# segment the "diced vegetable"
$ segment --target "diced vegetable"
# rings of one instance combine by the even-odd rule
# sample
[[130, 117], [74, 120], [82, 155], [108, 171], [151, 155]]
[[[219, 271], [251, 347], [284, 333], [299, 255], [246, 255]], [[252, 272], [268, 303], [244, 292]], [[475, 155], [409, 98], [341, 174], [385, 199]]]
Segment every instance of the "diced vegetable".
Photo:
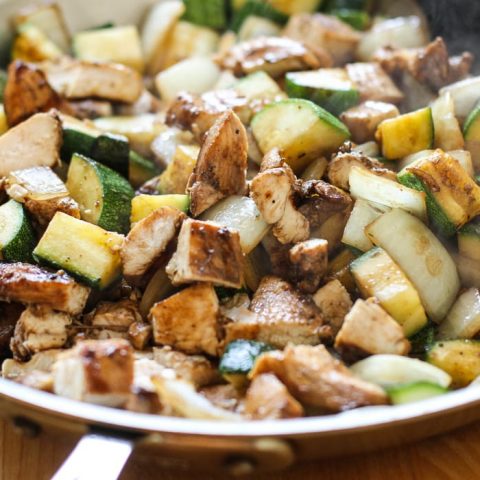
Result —
[[172, 162], [171, 162], [160, 176], [159, 179], [158, 189], [161, 194], [183, 194], [186, 190], [187, 185], [189, 178], [192, 173], [196, 163], [200, 149], [197, 145], [179, 145], [176, 149]]
[[264, 220], [255, 203], [251, 198], [239, 196], [230, 196], [218, 202], [204, 213], [201, 216], [202, 220], [209, 220], [238, 231], [240, 236], [240, 243], [243, 251], [246, 255], [253, 250], [261, 241], [268, 231], [270, 227]]
[[2, 70], [0, 70], [0, 102], [3, 102], [4, 100], [4, 92], [7, 81], [8, 76], [6, 71]]
[[440, 150], [436, 150], [432, 155], [418, 160], [406, 167], [398, 176], [399, 181], [404, 185], [426, 193], [426, 201], [429, 218], [437, 229], [445, 236], [453, 236], [457, 230], [471, 219], [480, 213], [480, 188], [472, 178], [456, 159]]
[[31, 262], [32, 258], [32, 252], [35, 246], [36, 241], [34, 231], [26, 214], [23, 205], [14, 200], [10, 200], [0, 206], [0, 256], [2, 260], [10, 261]]
[[425, 194], [414, 189], [406, 187], [392, 180], [379, 176], [372, 172], [362, 167], [353, 166], [350, 170], [349, 178], [350, 192], [353, 197], [357, 199], [361, 199], [383, 205], [392, 208], [401, 208], [415, 215], [421, 219], [426, 219], [427, 213], [425, 199]]
[[377, 140], [382, 144], [382, 154], [386, 159], [391, 160], [398, 159], [419, 151], [432, 148], [434, 140], [434, 126], [431, 107], [429, 107], [412, 112], [390, 119], [385, 120], [378, 126], [376, 134]]
[[427, 354], [427, 361], [432, 364], [448, 373], [452, 379], [452, 387], [463, 387], [469, 384], [480, 375], [480, 341], [460, 339], [462, 340], [450, 340], [440, 341], [434, 344]]
[[351, 263], [351, 270], [358, 287], [364, 298], [375, 297], [383, 308], [402, 326], [406, 336], [413, 335], [427, 324], [427, 318], [419, 297], [418, 293], [410, 281], [399, 267], [383, 249], [376, 247], [363, 255]]
[[447, 153], [457, 160], [460, 164], [471, 177], [475, 175], [472, 161], [472, 157], [469, 151], [465, 150], [453, 150], [445, 152]]
[[139, 311], [144, 318], [147, 318], [151, 308], [155, 303], [160, 301], [172, 294], [175, 290], [168, 276], [165, 271], [165, 268], [159, 268], [152, 277], [148, 283], [142, 296], [139, 306]]
[[390, 387], [415, 382], [423, 381], [435, 384], [445, 388], [449, 386], [452, 380], [449, 374], [431, 364], [420, 360], [402, 356], [385, 354], [374, 355], [358, 362], [351, 366], [351, 371], [356, 375], [362, 379], [379, 385], [383, 387]]
[[473, 164], [476, 171], [480, 170], [480, 104], [477, 104], [470, 113], [465, 121], [464, 125], [463, 130], [465, 141], [465, 148], [471, 153], [472, 157]]
[[477, 221], [473, 221], [460, 229], [458, 233], [458, 245], [459, 253], [464, 256], [478, 261], [480, 262], [480, 223]]
[[287, 15], [293, 15], [299, 13], [305, 13], [313, 12], [317, 10], [321, 4], [323, 0], [268, 0], [268, 2], [272, 7], [281, 12]]
[[8, 125], [5, 112], [3, 105], [4, 104], [0, 104], [0, 136], [8, 130]]
[[287, 163], [296, 171], [300, 171], [305, 167], [315, 158], [338, 148], [349, 136], [348, 128], [336, 118], [328, 112], [310, 101], [301, 99], [291, 99], [273, 103], [267, 106], [254, 116], [251, 125], [253, 133], [263, 155], [275, 147], [279, 148]]
[[428, 323], [425, 327], [411, 337], [409, 339], [411, 346], [410, 356], [416, 356], [423, 359], [427, 352], [435, 342], [435, 338], [436, 330], [433, 324]]
[[352, 27], [358, 30], [362, 31], [367, 29], [370, 24], [371, 20], [369, 15], [366, 11], [342, 8], [340, 9], [333, 9], [328, 13], [335, 16]]
[[127, 233], [130, 226], [130, 214], [131, 202], [134, 192], [128, 181], [116, 172], [93, 160], [75, 153], [70, 164], [66, 186], [73, 199], [77, 201], [80, 207], [82, 219], [99, 226], [107, 230], [122, 233]]
[[237, 81], [233, 87], [238, 94], [245, 97], [248, 101], [259, 100], [278, 100], [286, 97], [285, 93], [281, 90], [279, 86], [266, 72], [259, 71], [250, 74]]
[[455, 259], [462, 286], [467, 288], [472, 287], [480, 287], [480, 261], [475, 259], [470, 258], [463, 255], [457, 255]]
[[123, 64], [136, 70], [142, 72], [144, 68], [144, 63], [143, 54], [137, 27], [132, 25], [123, 26], [83, 31], [76, 34], [73, 39], [73, 49], [74, 53], [78, 58], [89, 61], [110, 62]]
[[133, 187], [136, 188], [140, 187], [143, 184], [154, 177], [158, 174], [158, 169], [156, 165], [150, 160], [143, 157], [132, 150], [131, 150], [129, 154], [129, 173], [128, 178]]
[[301, 178], [304, 180], [309, 180], [322, 179], [322, 178], [326, 172], [328, 165], [328, 161], [325, 157], [321, 157], [312, 161], [302, 173]]
[[164, 206], [169, 206], [177, 208], [184, 212], [188, 212], [190, 201], [188, 195], [175, 194], [167, 195], [147, 195], [143, 194], [134, 197], [131, 202], [131, 215], [130, 220], [132, 224], [141, 220], [154, 211]]
[[387, 392], [390, 398], [392, 404], [397, 405], [410, 403], [427, 399], [442, 395], [448, 392], [448, 389], [433, 383], [422, 381], [387, 388]]
[[480, 97], [479, 93], [480, 83], [480, 76], [475, 77], [470, 77], [448, 85], [442, 88], [439, 93], [441, 97], [449, 92], [454, 102], [455, 113], [461, 122], [465, 120], [477, 103]]
[[438, 97], [431, 106], [432, 110], [432, 116], [434, 125], [435, 137], [434, 144], [436, 148], [440, 148], [445, 151], [452, 150], [463, 149], [464, 145], [464, 140], [461, 129], [455, 114], [454, 102], [451, 95], [447, 92], [446, 94]]
[[480, 294], [479, 290], [475, 288], [471, 288], [462, 293], [453, 305], [445, 320], [441, 323], [438, 332], [438, 339], [444, 339], [473, 338], [480, 330]]
[[59, 211], [51, 221], [33, 253], [35, 260], [50, 267], [64, 270], [80, 281], [90, 286], [101, 289], [106, 288], [119, 278], [121, 270], [120, 248], [123, 242], [123, 236], [113, 232], [109, 232], [93, 224], [72, 217]]
[[183, 18], [186, 20], [195, 24], [201, 25], [217, 29], [224, 29], [227, 25], [227, 2], [224, 0], [212, 0], [208, 1], [200, 0], [183, 0], [186, 10]]
[[326, 278], [333, 280], [334, 279], [338, 280], [349, 292], [357, 292], [356, 288], [356, 284], [352, 274], [351, 275], [350, 266], [351, 262], [358, 256], [352, 252], [351, 249], [345, 248], [329, 262]]
[[254, 16], [250, 15], [244, 20], [238, 32], [238, 41], [246, 41], [254, 38], [272, 36], [280, 36], [281, 32], [281, 29], [279, 25], [271, 20], [258, 16]]
[[13, 60], [22, 60], [28, 62], [39, 62], [51, 60], [53, 61], [59, 59], [63, 54], [62, 50], [54, 43], [51, 41], [45, 33], [34, 25], [26, 23], [19, 26], [12, 48], [11, 56]]
[[429, 318], [438, 323], [445, 317], [456, 297], [460, 287], [460, 283], [455, 264], [446, 249], [428, 228], [417, 218], [400, 209], [394, 209], [380, 217], [365, 229], [367, 234], [373, 243], [383, 248], [401, 268], [415, 287]]
[[270, 2], [266, 2], [257, 0], [246, 0], [243, 5], [236, 9], [233, 18], [231, 27], [234, 31], [238, 32], [244, 23], [251, 17], [261, 17], [269, 20], [281, 25], [285, 24], [288, 20], [288, 15], [275, 9]]
[[303, 98], [312, 101], [331, 113], [337, 116], [341, 113], [359, 102], [360, 95], [354, 84], [350, 79], [345, 69], [338, 68], [332, 69], [325, 68], [315, 71], [296, 72], [288, 73], [285, 78], [285, 86], [287, 94], [292, 98]]

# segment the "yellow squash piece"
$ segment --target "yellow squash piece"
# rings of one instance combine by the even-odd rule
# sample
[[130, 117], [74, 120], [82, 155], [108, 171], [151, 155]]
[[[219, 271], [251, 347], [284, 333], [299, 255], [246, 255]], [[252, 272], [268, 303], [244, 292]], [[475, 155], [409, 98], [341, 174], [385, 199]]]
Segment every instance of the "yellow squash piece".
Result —
[[131, 218], [131, 222], [132, 224], [137, 222], [148, 216], [152, 212], [162, 207], [167, 206], [175, 207], [184, 212], [187, 212], [189, 207], [189, 196], [187, 195], [176, 194], [164, 195], [149, 195], [143, 194], [137, 196], [132, 199]]

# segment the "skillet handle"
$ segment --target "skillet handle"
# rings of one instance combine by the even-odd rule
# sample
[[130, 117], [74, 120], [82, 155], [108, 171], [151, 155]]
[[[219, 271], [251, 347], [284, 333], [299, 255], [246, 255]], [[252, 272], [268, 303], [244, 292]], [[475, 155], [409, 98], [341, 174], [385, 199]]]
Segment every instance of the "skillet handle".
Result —
[[134, 439], [125, 437], [112, 436], [112, 434], [92, 431], [81, 438], [74, 449], [57, 472], [52, 478], [52, 480], [90, 480], [95, 478], [105, 480], [117, 480], [119, 477], [134, 447]]

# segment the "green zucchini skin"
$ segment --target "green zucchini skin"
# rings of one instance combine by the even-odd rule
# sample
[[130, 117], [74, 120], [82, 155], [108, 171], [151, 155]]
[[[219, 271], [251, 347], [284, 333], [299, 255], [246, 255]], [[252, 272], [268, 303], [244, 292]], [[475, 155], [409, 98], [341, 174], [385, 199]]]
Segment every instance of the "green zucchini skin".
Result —
[[410, 403], [430, 398], [447, 393], [448, 389], [436, 384], [428, 382], [414, 382], [412, 383], [390, 387], [386, 389], [392, 403], [395, 405]]
[[185, 7], [185, 12], [182, 18], [185, 20], [198, 25], [209, 27], [215, 29], [225, 29], [228, 23], [227, 11], [228, 3], [224, 0], [183, 0]]
[[4, 70], [0, 70], [0, 103], [2, 103], [4, 99], [4, 92], [7, 81], [7, 74]]
[[273, 350], [275, 349], [266, 343], [249, 340], [236, 340], [228, 344], [219, 364], [219, 369], [222, 374], [235, 374], [246, 375], [252, 368], [258, 356], [265, 352]]
[[360, 31], [363, 31], [367, 29], [371, 22], [371, 18], [367, 12], [360, 10], [349, 9], [343, 8], [338, 9], [334, 9], [328, 12], [330, 14], [335, 16], [339, 19], [348, 24], [353, 28]]
[[277, 10], [267, 3], [259, 0], [247, 0], [244, 6], [234, 14], [230, 28], [237, 33], [248, 16], [256, 16], [266, 18], [280, 25], [284, 25], [287, 23], [289, 16]]
[[130, 182], [134, 188], [138, 188], [143, 184], [154, 177], [159, 174], [159, 171], [155, 164], [150, 160], [143, 157], [134, 151], [130, 149], [129, 156], [129, 170], [128, 177]]

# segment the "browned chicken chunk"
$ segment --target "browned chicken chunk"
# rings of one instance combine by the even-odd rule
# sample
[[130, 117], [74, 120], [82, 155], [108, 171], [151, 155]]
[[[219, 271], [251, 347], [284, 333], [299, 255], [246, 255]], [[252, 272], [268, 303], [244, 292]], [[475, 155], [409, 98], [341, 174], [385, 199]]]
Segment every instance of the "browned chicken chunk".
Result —
[[243, 410], [243, 399], [240, 391], [230, 384], [224, 384], [220, 385], [213, 385], [201, 389], [200, 393], [215, 406], [222, 409], [234, 412], [241, 410]]
[[270, 373], [266, 373], [255, 377], [248, 389], [246, 394], [245, 405], [245, 414], [253, 419], [269, 419], [296, 418], [304, 415], [303, 407], [289, 392], [283, 383], [274, 375]]
[[151, 324], [141, 321], [136, 321], [129, 325], [128, 332], [128, 338], [133, 347], [137, 350], [144, 350], [147, 346], [151, 339], [153, 330]]
[[385, 354], [406, 355], [410, 350], [410, 343], [405, 337], [402, 327], [382, 308], [372, 299], [366, 301], [358, 299], [355, 303], [350, 311], [345, 317], [343, 324], [335, 339], [335, 349], [340, 352], [343, 358], [350, 360], [354, 360], [372, 354]]
[[187, 288], [154, 305], [150, 311], [149, 317], [153, 327], [153, 334], [155, 345], [167, 345], [190, 354], [206, 353], [212, 355], [217, 355], [220, 344], [218, 336], [219, 327], [218, 322], [219, 306], [216, 294], [212, 286], [208, 284], [199, 284]]
[[219, 61], [222, 68], [233, 71], [236, 76], [246, 75], [260, 70], [264, 71], [273, 77], [280, 77], [285, 73], [291, 71], [312, 69], [319, 68], [321, 65], [316, 56], [304, 45], [298, 41], [293, 40], [289, 38], [273, 37], [261, 37], [245, 41], [235, 45], [223, 54]]
[[243, 255], [240, 244], [240, 238], [238, 232], [214, 223], [188, 219], [183, 222], [178, 239], [177, 249], [167, 266], [166, 271], [174, 284], [192, 283], [196, 281], [209, 282], [227, 287], [238, 288], [242, 285]]
[[63, 347], [68, 338], [68, 334], [67, 327], [71, 324], [72, 320], [71, 315], [61, 312], [55, 311], [48, 307], [28, 306], [22, 313], [15, 327], [14, 335], [11, 340], [10, 347], [16, 360], [27, 360], [35, 353], [46, 350]]
[[36, 113], [43, 112], [47, 112], [52, 108], [64, 111], [66, 113], [71, 113], [69, 106], [49, 84], [44, 73], [35, 66], [18, 60], [13, 62], [9, 65], [7, 81], [4, 92], [3, 102], [8, 125], [11, 127], [20, 123]]
[[121, 251], [121, 256], [123, 264], [123, 273], [126, 279], [130, 281], [135, 281], [143, 276], [165, 250], [170, 242], [174, 239], [178, 232], [182, 221], [186, 217], [184, 213], [175, 208], [166, 206], [156, 210], [145, 218], [135, 224], [126, 237], [123, 243]]
[[258, 319], [256, 339], [270, 344], [282, 349], [287, 343], [315, 345], [331, 337], [330, 327], [326, 325], [319, 311], [311, 298], [298, 292], [287, 282], [273, 276], [268, 276], [263, 278], [251, 302], [250, 310], [256, 314]]
[[350, 131], [352, 140], [359, 144], [372, 140], [374, 140], [377, 127], [384, 120], [393, 118], [399, 115], [399, 110], [394, 104], [375, 101], [366, 101], [343, 112], [340, 116], [340, 118]]
[[246, 178], [248, 155], [248, 143], [245, 128], [238, 117], [233, 111], [229, 110], [220, 116], [208, 132], [199, 154], [193, 173], [190, 178], [187, 190], [191, 197], [190, 209], [193, 215], [197, 216], [222, 199], [230, 195], [243, 195], [246, 191]]
[[345, 317], [352, 307], [352, 301], [348, 292], [342, 284], [338, 280], [334, 279], [327, 283], [314, 294], [313, 299], [315, 303], [320, 310], [322, 315], [327, 323], [331, 326], [334, 335], [335, 337], [342, 325]]
[[89, 288], [79, 284], [63, 272], [52, 273], [40, 267], [29, 264], [16, 262], [18, 263], [0, 263], [0, 298], [10, 301], [39, 304], [48, 306], [56, 310], [63, 311], [75, 315], [81, 313], [85, 305], [90, 292]]
[[386, 72], [382, 68], [378, 63], [353, 63], [346, 65], [348, 75], [357, 87], [359, 91], [361, 101], [365, 101], [369, 100], [386, 102], [395, 104], [399, 104], [403, 99], [403, 93], [397, 88], [395, 84]]
[[53, 367], [54, 383], [54, 393], [73, 399], [103, 405], [115, 407], [123, 406], [128, 399], [134, 375], [134, 365], [133, 352], [129, 343], [124, 340], [112, 339], [110, 340], [92, 340], [80, 342], [73, 348], [61, 354]]

